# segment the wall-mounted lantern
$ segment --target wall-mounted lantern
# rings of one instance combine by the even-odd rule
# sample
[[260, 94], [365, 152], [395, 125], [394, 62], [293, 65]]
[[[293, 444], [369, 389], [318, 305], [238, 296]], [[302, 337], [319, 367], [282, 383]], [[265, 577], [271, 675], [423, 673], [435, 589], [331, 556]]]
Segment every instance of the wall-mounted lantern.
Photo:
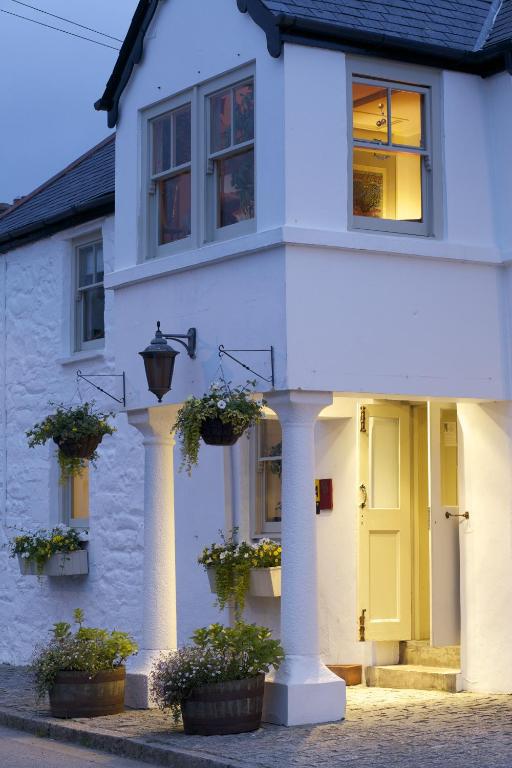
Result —
[[[160, 403], [163, 397], [170, 391], [174, 369], [175, 359], [179, 352], [174, 349], [166, 342], [168, 338], [176, 341], [184, 346], [190, 358], [195, 359], [196, 341], [196, 328], [190, 328], [186, 334], [165, 334], [160, 331], [160, 321], [158, 321], [155, 336], [148, 347], [144, 351], [139, 353], [142, 357], [144, 362], [148, 388], [157, 398]], [[186, 338], [186, 342], [181, 340]]]

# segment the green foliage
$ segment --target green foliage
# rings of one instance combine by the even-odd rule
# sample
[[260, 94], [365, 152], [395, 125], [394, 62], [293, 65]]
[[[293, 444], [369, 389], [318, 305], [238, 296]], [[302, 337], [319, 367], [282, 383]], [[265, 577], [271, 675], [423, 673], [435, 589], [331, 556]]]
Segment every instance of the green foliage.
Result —
[[259, 421], [263, 415], [264, 400], [256, 400], [251, 397], [256, 381], [248, 381], [246, 386], [231, 388], [227, 382], [213, 382], [208, 393], [199, 398], [190, 396], [179, 410], [173, 430], [178, 435], [182, 456], [181, 469], [185, 468], [189, 475], [193, 466], [197, 466], [199, 453], [202, 424], [206, 419], [219, 418], [223, 423], [231, 425], [236, 435], [241, 435], [246, 429]]
[[73, 528], [61, 524], [50, 530], [40, 529], [33, 533], [27, 533], [13, 538], [9, 543], [10, 556], [15, 558], [18, 554], [22, 558], [36, 563], [38, 574], [42, 573], [44, 565], [54, 554], [74, 552], [85, 548], [82, 538], [82, 533]]
[[233, 605], [236, 617], [240, 618], [244, 610], [246, 597], [249, 588], [250, 568], [259, 568], [280, 566], [282, 549], [281, 545], [265, 538], [255, 545], [245, 542], [237, 543], [238, 528], [235, 527], [228, 536], [220, 530], [221, 544], [214, 543], [209, 547], [205, 547], [197, 561], [206, 569], [211, 568], [215, 571], [215, 587], [218, 608], [223, 609], [229, 602]]
[[[61, 404], [56, 407], [54, 412], [46, 417], [43, 421], [36, 423], [32, 429], [26, 432], [29, 448], [44, 444], [51, 439], [58, 445], [64, 442], [71, 444], [79, 444], [92, 437], [102, 438], [105, 434], [112, 435], [116, 429], [109, 425], [107, 419], [115, 414], [111, 412], [102, 413], [94, 410], [94, 403], [85, 403], [69, 408]], [[59, 449], [58, 454], [62, 480], [78, 474], [85, 468], [88, 460], [94, 464], [98, 457], [97, 450], [88, 457], [68, 456]]]
[[181, 704], [190, 694], [193, 689], [206, 684], [247, 679], [267, 672], [272, 668], [278, 668], [284, 659], [284, 652], [280, 642], [272, 639], [271, 632], [265, 627], [237, 622], [234, 627], [228, 627], [218, 624], [196, 630], [192, 637], [192, 644], [184, 647], [159, 660], [153, 669], [151, 675], [151, 686], [152, 694], [161, 710], [170, 709], [175, 722], [179, 722]]
[[117, 668], [131, 655], [137, 652], [138, 647], [129, 634], [117, 631], [108, 632], [107, 630], [81, 626], [84, 619], [83, 611], [77, 609], [74, 613], [75, 619], [79, 625], [78, 629], [72, 634], [70, 624], [63, 622], [55, 623], [53, 629], [53, 636], [49, 643], [36, 649], [31, 664], [31, 669], [34, 675], [36, 693], [39, 699], [43, 698], [46, 692], [50, 690], [58, 673], [62, 671], [81, 671], [93, 676], [98, 672]]

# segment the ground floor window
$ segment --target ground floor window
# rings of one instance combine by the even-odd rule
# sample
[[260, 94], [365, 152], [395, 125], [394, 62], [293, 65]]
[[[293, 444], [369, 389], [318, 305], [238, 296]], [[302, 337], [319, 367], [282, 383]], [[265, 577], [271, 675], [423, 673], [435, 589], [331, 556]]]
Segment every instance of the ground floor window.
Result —
[[271, 534], [279, 534], [281, 530], [281, 492], [282, 440], [281, 425], [277, 419], [264, 419], [256, 429], [255, 441], [256, 467], [255, 498], [255, 533], [260, 535]]
[[79, 528], [87, 528], [89, 524], [89, 468], [85, 467], [79, 475], [68, 478], [62, 486], [61, 491], [61, 521], [66, 525]]

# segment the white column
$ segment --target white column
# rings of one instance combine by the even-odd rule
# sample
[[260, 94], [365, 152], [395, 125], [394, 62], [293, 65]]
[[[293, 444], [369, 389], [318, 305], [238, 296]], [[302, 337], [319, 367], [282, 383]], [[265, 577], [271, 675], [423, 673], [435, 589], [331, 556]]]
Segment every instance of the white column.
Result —
[[161, 653], [177, 648], [174, 506], [173, 438], [170, 431], [175, 419], [178, 406], [161, 406], [151, 409], [142, 409], [128, 413], [129, 423], [142, 433], [145, 456], [144, 477], [144, 550], [143, 573], [143, 601], [142, 605], [143, 625], [142, 642], [138, 655], [128, 663], [126, 705], [137, 708], [147, 708], [152, 705], [149, 693], [149, 674], [154, 663]]
[[331, 393], [304, 391], [288, 391], [269, 394], [267, 398], [270, 407], [278, 414], [282, 429], [282, 568], [281, 635], [286, 654], [284, 663], [266, 687], [264, 719], [268, 722], [290, 725], [326, 722], [343, 719], [345, 711], [345, 683], [327, 669], [320, 659], [319, 644], [317, 551], [317, 522], [314, 491], [315, 463], [314, 426], [321, 409], [333, 403]]
[[459, 511], [469, 511], [469, 520], [461, 518], [459, 530], [461, 549], [461, 656], [463, 689], [476, 691], [512, 693], [512, 404], [508, 402], [482, 404], [458, 404], [459, 434]]

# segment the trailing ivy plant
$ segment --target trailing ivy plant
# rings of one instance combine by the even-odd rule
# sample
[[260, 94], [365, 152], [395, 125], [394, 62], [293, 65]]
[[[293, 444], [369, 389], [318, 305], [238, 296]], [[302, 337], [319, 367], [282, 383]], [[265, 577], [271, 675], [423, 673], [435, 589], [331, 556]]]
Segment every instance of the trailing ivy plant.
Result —
[[[55, 406], [55, 411], [26, 432], [29, 448], [44, 444], [51, 439], [59, 446], [58, 457], [62, 483], [69, 477], [80, 474], [88, 462], [94, 464], [98, 457], [97, 450], [93, 450], [86, 456], [81, 456], [79, 448], [87, 441], [97, 437], [99, 443], [105, 434], [112, 435], [116, 430], [108, 422], [108, 418], [115, 415], [111, 412], [99, 412], [94, 409], [94, 403], [86, 402], [73, 407], [66, 407], [62, 404]], [[65, 446], [65, 450], [61, 450], [61, 446]]]
[[32, 533], [27, 533], [14, 537], [9, 544], [10, 556], [15, 557], [19, 555], [22, 559], [35, 563], [38, 575], [42, 573], [45, 563], [54, 555], [58, 553], [68, 553], [84, 549], [84, 543], [82, 536], [84, 532], [80, 532], [73, 528], [60, 524], [50, 530], [40, 529]]
[[229, 383], [221, 381], [211, 383], [209, 391], [200, 398], [190, 396], [179, 410], [173, 430], [178, 437], [180, 445], [182, 457], [181, 469], [185, 468], [189, 475], [192, 469], [198, 462], [202, 425], [206, 420], [218, 418], [225, 424], [230, 424], [236, 435], [241, 435], [246, 429], [259, 421], [263, 416], [264, 400], [255, 400], [252, 395], [256, 381], [247, 381], [245, 386], [230, 387]]
[[249, 587], [251, 568], [263, 568], [281, 566], [282, 545], [264, 538], [256, 546], [244, 541], [237, 543], [238, 528], [236, 526], [227, 537], [221, 530], [220, 532], [221, 544], [214, 543], [209, 547], [205, 547], [197, 561], [206, 569], [213, 569], [215, 576], [215, 590], [217, 598], [216, 603], [221, 610], [229, 603], [233, 606], [236, 617], [240, 618], [243, 612]]
[[97, 672], [119, 668], [130, 655], [137, 653], [138, 647], [129, 634], [115, 630], [110, 632], [104, 629], [83, 627], [84, 615], [82, 610], [76, 609], [74, 613], [74, 619], [79, 628], [73, 633], [68, 622], [59, 622], [54, 624], [51, 641], [36, 648], [31, 663], [31, 670], [34, 676], [36, 694], [40, 700], [52, 687], [59, 671], [75, 671], [84, 672], [93, 677]]

